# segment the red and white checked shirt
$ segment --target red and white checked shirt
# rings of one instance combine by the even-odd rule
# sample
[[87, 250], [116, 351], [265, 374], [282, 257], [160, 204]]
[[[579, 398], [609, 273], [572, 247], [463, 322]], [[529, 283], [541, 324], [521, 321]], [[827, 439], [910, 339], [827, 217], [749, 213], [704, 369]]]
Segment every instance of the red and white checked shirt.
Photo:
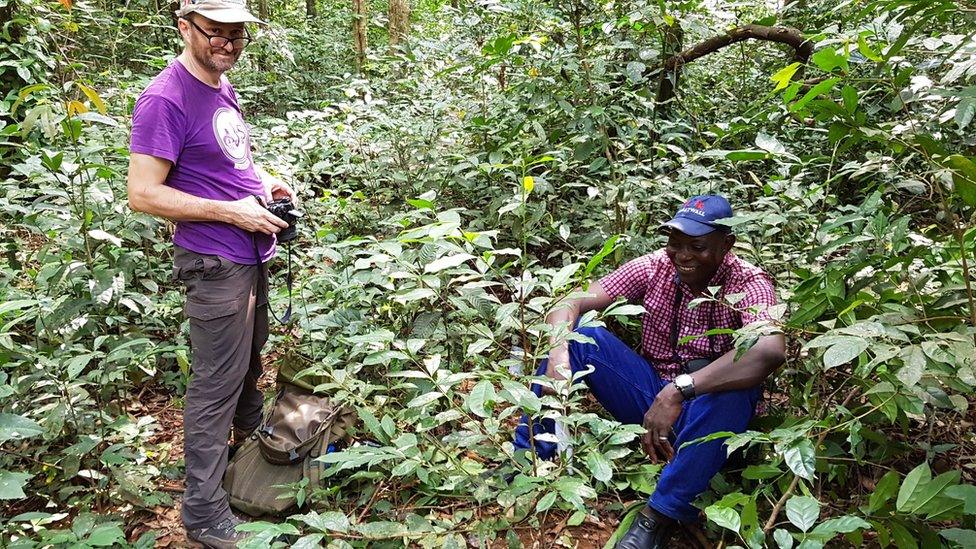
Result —
[[[765, 309], [777, 302], [772, 278], [762, 270], [728, 252], [708, 286], [721, 286], [717, 295], [724, 303], [711, 301], [699, 304], [690, 310], [687, 305], [696, 297], [688, 286], [678, 281], [676, 269], [667, 256], [665, 250], [661, 249], [628, 262], [600, 280], [600, 284], [611, 298], [625, 297], [630, 303], [643, 305], [646, 311], [642, 320], [642, 340], [639, 352], [651, 362], [663, 379], [671, 380], [681, 372], [681, 365], [674, 360], [671, 336], [678, 285], [682, 287], [682, 298], [677, 311], [678, 341], [687, 336], [700, 336], [677, 346], [677, 355], [683, 361], [705, 358], [714, 359], [734, 348], [732, 335], [724, 334], [709, 337], [702, 335], [712, 328], [739, 328], [754, 321], [768, 318]], [[735, 294], [744, 294], [743, 298], [730, 307], [723, 297]]]

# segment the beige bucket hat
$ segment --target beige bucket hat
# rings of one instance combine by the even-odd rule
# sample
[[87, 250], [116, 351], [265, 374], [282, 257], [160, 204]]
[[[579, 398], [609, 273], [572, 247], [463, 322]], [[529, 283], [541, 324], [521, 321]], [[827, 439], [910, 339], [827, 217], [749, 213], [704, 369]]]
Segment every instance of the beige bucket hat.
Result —
[[184, 17], [191, 13], [198, 13], [207, 18], [220, 23], [250, 23], [267, 24], [253, 15], [248, 11], [244, 0], [180, 0], [180, 8], [175, 12], [178, 17]]

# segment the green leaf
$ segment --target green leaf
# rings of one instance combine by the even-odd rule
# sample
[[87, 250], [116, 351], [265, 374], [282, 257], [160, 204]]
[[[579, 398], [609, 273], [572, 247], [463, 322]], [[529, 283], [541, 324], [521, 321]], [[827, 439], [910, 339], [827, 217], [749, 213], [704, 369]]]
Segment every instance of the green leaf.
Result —
[[907, 349], [907, 356], [903, 356], [904, 365], [896, 372], [896, 376], [907, 387], [913, 387], [919, 382], [924, 372], [926, 364], [926, 358], [922, 346], [914, 345]]
[[598, 451], [592, 451], [587, 455], [586, 462], [590, 471], [597, 480], [604, 482], [608, 482], [612, 476], [612, 464], [603, 454]]
[[735, 151], [730, 151], [725, 154], [725, 158], [734, 162], [744, 161], [763, 160], [771, 157], [769, 152], [758, 150], [737, 150]]
[[100, 547], [101, 546], [114, 546], [125, 539], [125, 534], [116, 524], [104, 524], [94, 529], [85, 541], [88, 545]]
[[954, 190], [956, 194], [960, 196], [967, 205], [972, 206], [976, 206], [976, 165], [969, 158], [956, 154], [948, 156], [945, 160], [946, 166], [952, 170], [952, 175]]
[[924, 488], [931, 479], [931, 472], [927, 462], [923, 462], [907, 474], [899, 490], [896, 502], [896, 509], [900, 512], [906, 512], [912, 495]]
[[379, 521], [356, 525], [354, 528], [369, 539], [385, 539], [401, 537], [408, 532], [407, 528], [402, 524], [394, 522], [384, 521]]
[[812, 532], [815, 534], [832, 537], [839, 533], [850, 533], [862, 529], [870, 529], [872, 525], [860, 517], [849, 515], [831, 518], [816, 526]]
[[706, 517], [711, 521], [719, 526], [733, 531], [738, 533], [741, 527], [741, 519], [738, 513], [731, 507], [715, 505], [711, 505], [705, 509]]
[[939, 475], [914, 492], [905, 505], [906, 510], [913, 513], [937, 515], [957, 504], [957, 500], [952, 499], [936, 501], [937, 496], [941, 495], [948, 486], [958, 484], [960, 477], [960, 470], [953, 470]]
[[816, 458], [813, 443], [810, 439], [804, 438], [793, 443], [783, 452], [784, 460], [793, 472], [800, 477], [809, 480], [813, 480], [814, 476]]
[[613, 235], [605, 242], [601, 249], [587, 264], [584, 270], [584, 277], [588, 277], [592, 272], [603, 260], [605, 258], [616, 249], [616, 244], [619, 238], [619, 235]]
[[488, 380], [481, 380], [473, 389], [466, 399], [467, 405], [470, 411], [479, 417], [486, 418], [492, 414], [485, 408], [485, 403], [495, 401], [497, 397], [493, 384]]
[[827, 370], [847, 363], [855, 359], [869, 347], [869, 341], [859, 337], [845, 336], [838, 340], [835, 344], [828, 348], [823, 357], [824, 366]]
[[808, 496], [793, 496], [787, 502], [785, 507], [787, 517], [791, 523], [804, 532], [808, 532], [818, 520], [820, 513], [820, 504], [816, 499]]
[[848, 61], [847, 57], [838, 53], [835, 49], [828, 46], [816, 52], [811, 56], [811, 60], [822, 70], [829, 73], [837, 68], [848, 69]]
[[336, 511], [331, 511], [320, 514], [314, 511], [312, 511], [304, 515], [296, 515], [292, 518], [297, 518], [309, 526], [321, 532], [327, 532], [331, 531], [338, 532], [348, 532], [350, 524], [348, 517], [344, 513]]
[[0, 413], [0, 443], [8, 441], [29, 438], [42, 434], [45, 430], [33, 420], [17, 415], [8, 413]]
[[962, 485], [948, 487], [945, 491], [945, 495], [951, 498], [959, 500], [964, 502], [964, 507], [963, 511], [965, 514], [976, 515], [976, 486], [966, 484]]
[[976, 531], [956, 528], [951, 528], [940, 531], [939, 535], [944, 538], [959, 545], [961, 547], [965, 549], [976, 549]]
[[806, 106], [809, 102], [818, 97], [829, 92], [840, 80], [840, 78], [831, 78], [819, 83], [812, 88], [802, 97], [791, 105], [789, 109], [790, 112], [796, 112]]
[[23, 488], [33, 475], [26, 473], [13, 472], [6, 470], [0, 470], [0, 500], [19, 499], [26, 497]]
[[443, 396], [443, 393], [436, 391], [425, 393], [414, 398], [408, 402], [407, 407], [410, 408], [422, 407], [434, 402]]
[[476, 258], [473, 255], [465, 253], [461, 253], [442, 257], [426, 265], [424, 270], [428, 273], [435, 273], [450, 268], [456, 267], [471, 259]]
[[858, 38], [858, 51], [867, 58], [876, 62], [880, 62], [883, 60], [880, 54], [872, 49], [867, 42], [866, 37], [870, 32], [862, 32]]
[[770, 464], [749, 465], [742, 473], [743, 478], [754, 480], [761, 480], [775, 477], [783, 474], [783, 471], [777, 466]]
[[572, 263], [565, 266], [558, 271], [553, 277], [550, 283], [551, 289], [554, 291], [568, 284], [572, 280], [573, 276], [583, 265], [579, 263]]
[[954, 119], [955, 123], [962, 129], [966, 128], [970, 123], [976, 113], [976, 98], [970, 97], [965, 97], [957, 103]]
[[801, 65], [799, 62], [795, 62], [781, 69], [771, 76], [770, 80], [777, 84], [773, 91], [781, 90], [787, 87]]
[[856, 111], [859, 100], [859, 96], [857, 90], [851, 86], [845, 85], [842, 90], [841, 94], [844, 102], [844, 107], [847, 112], [852, 114]]
[[794, 540], [790, 533], [786, 530], [781, 528], [777, 528], [773, 533], [773, 537], [777, 544], [780, 549], [792, 549], [794, 542]]
[[888, 471], [877, 483], [870, 497], [868, 507], [870, 512], [874, 512], [878, 510], [894, 496], [898, 492], [899, 475], [894, 471]]
[[544, 512], [550, 508], [554, 504], [556, 500], [557, 494], [556, 492], [548, 492], [537, 503], [535, 512], [540, 513]]

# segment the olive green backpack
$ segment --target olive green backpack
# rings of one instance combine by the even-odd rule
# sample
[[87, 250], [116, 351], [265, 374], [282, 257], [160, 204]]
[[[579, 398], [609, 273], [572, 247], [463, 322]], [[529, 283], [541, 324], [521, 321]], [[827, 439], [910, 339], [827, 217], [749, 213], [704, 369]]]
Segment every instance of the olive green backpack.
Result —
[[316, 395], [305, 389], [289, 384], [281, 384], [280, 389], [262, 424], [238, 449], [228, 464], [223, 483], [231, 505], [238, 510], [253, 516], [286, 514], [298, 506], [295, 489], [282, 486], [298, 483], [303, 479], [308, 479], [307, 491], [321, 484], [325, 464], [315, 460], [329, 451], [329, 446], [348, 442], [347, 431], [355, 419], [355, 411], [333, 404], [328, 397]]

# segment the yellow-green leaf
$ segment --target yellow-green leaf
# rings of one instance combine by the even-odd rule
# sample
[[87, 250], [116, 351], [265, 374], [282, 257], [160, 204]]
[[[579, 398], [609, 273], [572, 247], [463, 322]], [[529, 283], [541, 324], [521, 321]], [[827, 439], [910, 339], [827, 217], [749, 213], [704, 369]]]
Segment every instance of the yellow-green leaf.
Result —
[[525, 176], [522, 183], [525, 193], [531, 193], [534, 188], [534, 178], [531, 176]]
[[79, 84], [79, 87], [91, 102], [99, 113], [106, 115], [107, 111], [105, 103], [99, 96], [95, 90], [83, 84]]
[[790, 83], [792, 78], [800, 67], [801, 63], [795, 62], [785, 67], [774, 74], [769, 79], [777, 84], [774, 91], [778, 91], [787, 87]]

